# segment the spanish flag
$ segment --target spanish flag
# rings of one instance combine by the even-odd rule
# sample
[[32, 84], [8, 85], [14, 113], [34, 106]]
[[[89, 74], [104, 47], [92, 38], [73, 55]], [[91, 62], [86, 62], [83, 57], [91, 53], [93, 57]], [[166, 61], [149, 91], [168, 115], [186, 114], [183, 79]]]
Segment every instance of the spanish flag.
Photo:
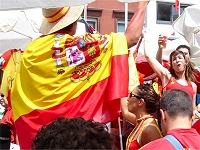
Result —
[[3, 76], [1, 86], [1, 91], [6, 97], [8, 101], [8, 106], [3, 117], [0, 121], [2, 123], [4, 123], [10, 126], [11, 130], [11, 142], [14, 143], [16, 142], [16, 129], [14, 123], [13, 113], [11, 107], [10, 94], [12, 87], [13, 83], [15, 79], [21, 57], [23, 53], [19, 48], [19, 50], [15, 49], [11, 49], [4, 52], [0, 58], [1, 62], [1, 66], [0, 67], [3, 71]]
[[24, 53], [20, 63], [16, 78], [11, 93], [11, 99], [15, 122], [20, 145], [21, 149], [30, 149], [32, 144], [32, 140], [36, 134], [39, 128], [43, 125], [48, 124], [58, 117], [66, 117], [71, 118], [80, 116], [86, 119], [92, 118], [95, 121], [107, 123], [115, 119], [119, 116], [120, 108], [120, 98], [127, 96], [128, 92], [128, 51], [126, 39], [124, 34], [120, 34], [112, 33], [108, 35], [92, 34], [88, 33], [83, 36], [75, 37], [64, 34], [54, 34], [40, 37], [29, 44]]
[[11, 106], [10, 96], [10, 92], [14, 81], [15, 79], [21, 57], [23, 53], [23, 51], [16, 49], [10, 49], [3, 53], [1, 57], [0, 56], [1, 62], [2, 62], [0, 67], [3, 71], [3, 76], [1, 86], [1, 92], [6, 96], [8, 101], [9, 107]]

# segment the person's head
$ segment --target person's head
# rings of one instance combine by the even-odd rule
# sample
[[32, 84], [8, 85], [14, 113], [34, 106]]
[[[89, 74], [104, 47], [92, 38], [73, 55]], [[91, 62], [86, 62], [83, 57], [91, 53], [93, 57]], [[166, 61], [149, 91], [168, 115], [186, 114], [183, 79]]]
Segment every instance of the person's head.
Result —
[[[166, 91], [162, 96], [160, 102], [161, 121], [163, 133], [166, 134], [169, 123], [170, 122], [172, 122], [181, 118], [182, 118], [186, 119], [184, 120], [186, 124], [191, 122], [192, 124], [193, 110], [192, 99], [190, 95], [186, 92], [180, 89], [173, 89]], [[180, 127], [181, 129], [181, 126]]]
[[186, 45], [179, 45], [176, 49], [176, 50], [181, 51], [185, 54], [185, 56], [189, 61], [190, 59], [190, 54], [191, 56], [190, 51], [190, 47]]
[[186, 58], [185, 54], [181, 51], [177, 50], [174, 50], [170, 55], [170, 68], [169, 70], [173, 78], [174, 77], [175, 79], [179, 79], [178, 78], [177, 74], [182, 73], [186, 74], [185, 75], [186, 80], [189, 81], [194, 81], [195, 77], [194, 76], [194, 69], [195, 71], [193, 64], [189, 61], [191, 60], [186, 59]]
[[81, 15], [83, 11], [84, 6], [82, 5], [80, 6], [63, 7], [59, 8], [44, 8], [42, 9], [42, 13], [44, 17], [40, 30], [41, 33], [45, 35], [53, 33], [62, 29], [66, 30], [64, 31], [66, 32], [72, 36], [73, 35], [76, 33], [77, 21]]
[[0, 92], [0, 104], [5, 108], [9, 107], [8, 106], [8, 101], [6, 97], [5, 97], [3, 93]]
[[134, 113], [134, 114], [139, 115], [140, 112], [137, 111], [144, 111], [149, 114], [152, 114], [156, 112], [156, 111], [159, 107], [159, 101], [160, 97], [155, 91], [152, 86], [153, 85], [147, 84], [141, 84], [136, 87], [129, 93], [128, 102], [128, 111]]
[[58, 118], [54, 121], [47, 125], [42, 127], [38, 132], [34, 140], [33, 141], [33, 145], [32, 149], [114, 149], [114, 139], [112, 135], [107, 131], [107, 126], [104, 124], [92, 121], [91, 119], [87, 121], [80, 117], [76, 117], [78, 118]]
[[7, 150], [11, 149], [10, 148], [11, 136], [11, 132], [10, 128], [7, 124], [1, 123], [0, 124], [0, 149]]

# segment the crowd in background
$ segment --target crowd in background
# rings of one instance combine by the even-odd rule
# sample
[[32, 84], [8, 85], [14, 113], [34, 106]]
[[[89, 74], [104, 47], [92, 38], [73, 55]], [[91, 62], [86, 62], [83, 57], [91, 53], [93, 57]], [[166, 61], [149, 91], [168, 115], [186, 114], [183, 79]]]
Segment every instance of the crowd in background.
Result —
[[[127, 49], [137, 44], [139, 38], [142, 37], [144, 46], [144, 55], [150, 65], [161, 81], [162, 91], [156, 90], [152, 84], [141, 83], [137, 85], [127, 93], [127, 97], [121, 97], [120, 103], [122, 124], [113, 125], [114, 121], [111, 122], [111, 130], [105, 124], [93, 121], [92, 119], [86, 120], [81, 117], [73, 118], [68, 118], [60, 116], [56, 119], [51, 119], [48, 124], [43, 125], [37, 132], [32, 140], [31, 149], [122, 149], [152, 149], [176, 149], [177, 145], [182, 148], [199, 149], [198, 141], [200, 141], [200, 122], [195, 120], [200, 110], [200, 99], [198, 94], [200, 94], [200, 75], [194, 64], [190, 60], [190, 47], [183, 45], [177, 46], [177, 49], [172, 52], [169, 57], [169, 67], [164, 67], [162, 63], [162, 51], [167, 43], [161, 34], [158, 38], [158, 53], [156, 58], [151, 56], [148, 38], [148, 33], [142, 31], [144, 20], [145, 12], [148, 2], [139, 2], [138, 7], [128, 27], [123, 35], [107, 35], [107, 42], [103, 41], [110, 46], [117, 44], [121, 40], [126, 43], [122, 44], [124, 49], [129, 50]], [[71, 7], [70, 11], [74, 10], [77, 13], [71, 12], [74, 18], [67, 23], [61, 21], [67, 21], [64, 13], [64, 20], [62, 17], [52, 21], [53, 16], [65, 10], [65, 6], [64, 8], [43, 9], [43, 14], [46, 19], [41, 27], [41, 31], [44, 35], [41, 39], [49, 40], [44, 37], [49, 37], [53, 34], [65, 34], [71, 36], [75, 35], [78, 17], [82, 14], [83, 7]], [[13, 115], [11, 103], [7, 99], [1, 92], [1, 105], [6, 108], [0, 124], [1, 129], [0, 140], [0, 147], [4, 149], [11, 147], [15, 149], [19, 149], [20, 141], [17, 136], [15, 123]], [[119, 125], [122, 129], [122, 135], [118, 129]], [[112, 36], [117, 39], [111, 41]], [[54, 44], [54, 49], [58, 48]]]

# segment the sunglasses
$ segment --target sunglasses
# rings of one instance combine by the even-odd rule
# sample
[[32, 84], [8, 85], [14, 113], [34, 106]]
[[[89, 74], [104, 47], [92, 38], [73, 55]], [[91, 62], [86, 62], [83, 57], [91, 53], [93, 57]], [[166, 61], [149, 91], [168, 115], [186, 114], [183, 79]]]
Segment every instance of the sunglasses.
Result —
[[140, 99], [142, 98], [136, 95], [131, 92], [129, 94], [129, 98], [133, 98], [134, 97], [138, 99]]

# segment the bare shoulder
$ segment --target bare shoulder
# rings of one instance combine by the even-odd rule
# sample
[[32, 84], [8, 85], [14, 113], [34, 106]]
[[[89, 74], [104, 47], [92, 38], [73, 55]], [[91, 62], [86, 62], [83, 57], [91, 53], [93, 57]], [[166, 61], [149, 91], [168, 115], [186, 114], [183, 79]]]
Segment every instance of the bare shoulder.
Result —
[[197, 85], [193, 82], [191, 82], [192, 87], [197, 87]]
[[191, 82], [192, 87], [194, 91], [197, 91], [197, 85], [193, 82]]
[[159, 128], [156, 124], [151, 124], [153, 123], [150, 124], [144, 128], [143, 133], [142, 131], [142, 136], [146, 137], [147, 136], [151, 135], [152, 136], [158, 136], [162, 137], [161, 132]]

